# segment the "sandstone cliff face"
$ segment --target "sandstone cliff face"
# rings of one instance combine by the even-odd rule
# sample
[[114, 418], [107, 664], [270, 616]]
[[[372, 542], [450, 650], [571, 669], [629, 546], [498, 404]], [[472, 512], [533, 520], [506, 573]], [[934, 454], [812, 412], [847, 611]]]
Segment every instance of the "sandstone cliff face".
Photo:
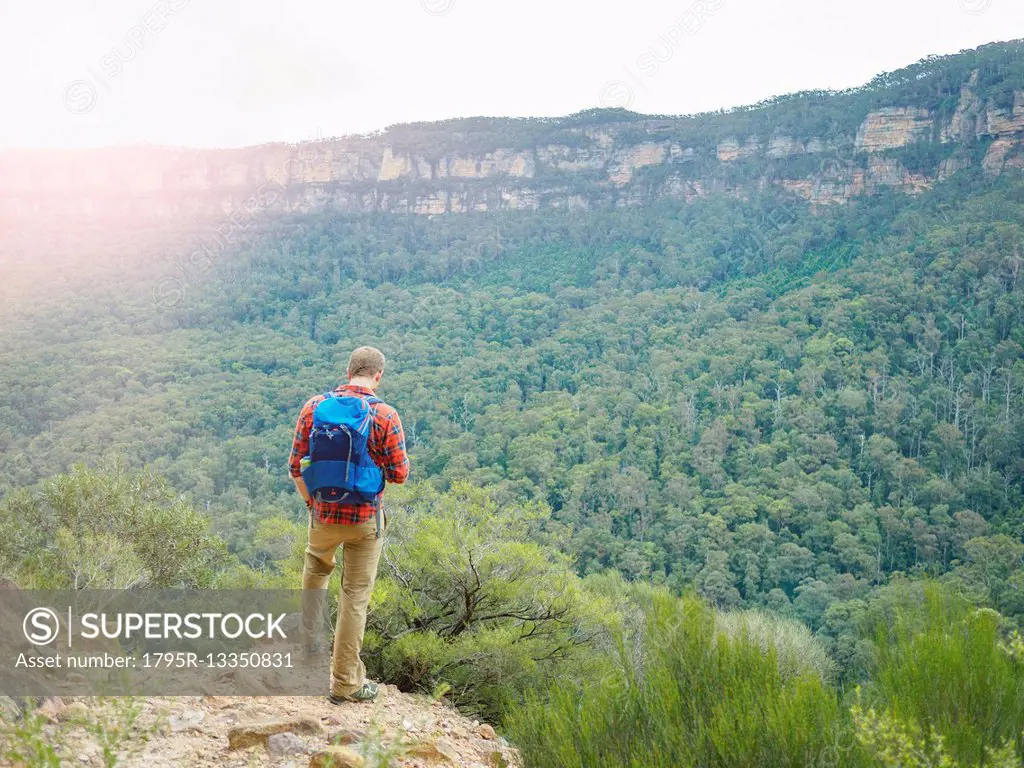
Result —
[[[420, 148], [407, 137], [398, 146], [389, 133], [292, 145], [270, 145], [234, 150], [206, 151], [159, 148], [84, 151], [0, 153], [0, 217], [43, 220], [210, 216], [246, 219], [267, 212], [335, 211], [341, 213], [380, 212], [434, 216], [499, 210], [580, 209], [600, 205], [642, 205], [663, 197], [690, 201], [711, 194], [743, 195], [775, 186], [820, 205], [836, 204], [889, 187], [914, 195], [975, 162], [966, 147], [987, 144], [982, 166], [991, 175], [1024, 166], [1024, 90], [1015, 90], [1011, 107], [981, 97], [976, 70], [962, 85], [956, 111], [944, 116], [910, 105], [867, 111], [854, 135], [798, 136], [779, 130], [763, 135], [725, 135], [710, 144], [674, 138], [690, 118], [641, 119], [581, 127], [550, 122], [552, 140], [478, 150], [450, 146]], [[903, 148], [936, 143], [950, 149], [934, 168], [907, 170], [898, 157]], [[731, 168], [747, 168], [745, 180], [737, 182]]]
[[[976, 69], [967, 82], [962, 85], [960, 98], [955, 113], [948, 124], [942, 127], [940, 138], [943, 143], [958, 142], [969, 144], [986, 139], [992, 140], [982, 162], [983, 169], [990, 174], [998, 174], [1008, 167], [1024, 168], [1024, 154], [1021, 149], [1024, 144], [1024, 90], [1014, 90], [1012, 107], [1008, 109], [985, 103], [977, 94], [978, 74]], [[940, 169], [938, 177], [941, 181], [964, 164], [952, 158]]]
[[1009, 110], [996, 108], [989, 106], [985, 113], [985, 134], [1003, 136], [1024, 131], [1024, 91], [1015, 91], [1013, 107]]
[[717, 159], [721, 162], [728, 162], [739, 159], [755, 156], [760, 152], [759, 138], [755, 135], [747, 138], [742, 146], [735, 137], [730, 137], [723, 140], [719, 143], [717, 150]]
[[[782, 135], [775, 135], [770, 139], [765, 154], [768, 158], [775, 159], [802, 154], [806, 152], [822, 151], [819, 149], [814, 149], [808, 150], [802, 142], [792, 136]], [[820, 139], [815, 145], [816, 148], [821, 145]]]
[[899, 108], [888, 108], [869, 113], [860, 127], [855, 140], [856, 150], [871, 153], [903, 147], [929, 138], [933, 127], [934, 118], [928, 110], [905, 107]]
[[616, 185], [628, 184], [632, 179], [634, 172], [638, 169], [645, 166], [662, 164], [665, 160], [667, 151], [665, 145], [646, 142], [624, 149], [609, 166], [609, 179]]
[[955, 141], [967, 142], [976, 137], [979, 129], [978, 124], [979, 114], [982, 105], [976, 94], [976, 88], [978, 80], [978, 72], [976, 69], [971, 75], [968, 81], [961, 86], [960, 98], [955, 112], [949, 124], [942, 129], [941, 138], [943, 142]]

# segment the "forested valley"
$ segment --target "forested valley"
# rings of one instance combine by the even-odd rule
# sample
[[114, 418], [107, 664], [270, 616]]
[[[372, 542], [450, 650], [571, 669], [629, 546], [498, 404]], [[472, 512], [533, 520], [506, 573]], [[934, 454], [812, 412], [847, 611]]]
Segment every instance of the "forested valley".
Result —
[[[994, 176], [972, 167], [916, 195], [885, 191], [844, 205], [820, 206], [777, 192], [582, 211], [513, 211], [440, 216], [315, 213], [267, 217], [167, 302], [155, 290], [210, 233], [202, 228], [22, 233], [14, 249], [37, 260], [31, 280], [6, 285], [0, 319], [0, 573], [24, 587], [296, 586], [307, 515], [284, 467], [298, 410], [308, 397], [339, 384], [350, 349], [370, 343], [388, 355], [381, 395], [402, 413], [414, 468], [410, 487], [387, 489], [396, 531], [370, 618], [370, 671], [411, 691], [449, 685], [462, 708], [501, 719], [537, 765], [631, 765], [642, 742], [652, 765], [688, 749], [695, 765], [939, 765], [947, 752], [963, 765], [1018, 765], [1024, 750], [1024, 393], [1024, 180], [1016, 170]], [[442, 610], [473, 573], [493, 604], [514, 606], [499, 619], [457, 626]], [[750, 714], [740, 723], [722, 717], [712, 699], [656, 701], [662, 689], [695, 690], [712, 678], [731, 692], [725, 705]], [[567, 688], [544, 689], [557, 671], [585, 682], [582, 712]], [[658, 638], [656, 659], [630, 660], [632, 633]], [[970, 725], [957, 719], [957, 690], [971, 701]], [[611, 657], [624, 678], [596, 674]], [[884, 762], [902, 748], [922, 761]], [[792, 724], [812, 710], [820, 718], [802, 730]], [[591, 735], [564, 740], [559, 724]], [[767, 689], [776, 710], [754, 706]], [[744, 642], [773, 650], [750, 656]]]

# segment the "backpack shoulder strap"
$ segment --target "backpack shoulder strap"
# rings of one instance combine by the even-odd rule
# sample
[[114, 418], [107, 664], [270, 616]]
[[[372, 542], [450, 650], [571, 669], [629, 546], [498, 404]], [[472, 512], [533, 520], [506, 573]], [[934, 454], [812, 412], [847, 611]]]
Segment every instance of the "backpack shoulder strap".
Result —
[[313, 403], [311, 407], [311, 412], [314, 413], [326, 402], [332, 399], [333, 395], [333, 392], [329, 391], [317, 396], [321, 399], [317, 400], [315, 396], [313, 399]]
[[385, 402], [373, 395], [368, 395], [364, 396], [357, 394], [337, 394], [335, 390], [331, 390], [323, 393], [324, 401], [336, 397], [357, 397], [365, 402], [369, 406], [381, 404]]

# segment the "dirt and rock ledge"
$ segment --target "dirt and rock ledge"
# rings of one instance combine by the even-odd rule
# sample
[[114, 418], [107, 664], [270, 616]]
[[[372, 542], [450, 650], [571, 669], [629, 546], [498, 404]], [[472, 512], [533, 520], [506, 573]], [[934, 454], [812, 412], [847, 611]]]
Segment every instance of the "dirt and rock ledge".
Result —
[[[374, 703], [333, 705], [323, 697], [233, 697], [211, 696], [98, 700], [90, 697], [49, 698], [34, 712], [41, 729], [36, 738], [56, 747], [61, 765], [89, 768], [104, 766], [103, 741], [116, 743], [117, 765], [156, 768], [179, 766], [255, 766], [361, 768], [392, 765], [413, 768], [429, 766], [463, 766], [467, 768], [521, 768], [518, 752], [496, 733], [492, 726], [469, 719], [442, 702], [402, 693], [392, 686], [381, 686], [381, 694]], [[11, 766], [36, 764], [7, 758], [0, 765]], [[12, 746], [9, 736], [0, 749], [0, 756]]]

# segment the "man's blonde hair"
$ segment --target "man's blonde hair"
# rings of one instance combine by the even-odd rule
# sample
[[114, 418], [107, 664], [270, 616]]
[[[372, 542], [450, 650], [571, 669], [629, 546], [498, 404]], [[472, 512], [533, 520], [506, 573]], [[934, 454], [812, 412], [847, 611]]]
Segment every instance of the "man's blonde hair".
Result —
[[351, 353], [348, 364], [347, 371], [349, 377], [361, 376], [372, 377], [384, 370], [385, 358], [381, 351], [372, 347], [364, 346], [358, 348]]

